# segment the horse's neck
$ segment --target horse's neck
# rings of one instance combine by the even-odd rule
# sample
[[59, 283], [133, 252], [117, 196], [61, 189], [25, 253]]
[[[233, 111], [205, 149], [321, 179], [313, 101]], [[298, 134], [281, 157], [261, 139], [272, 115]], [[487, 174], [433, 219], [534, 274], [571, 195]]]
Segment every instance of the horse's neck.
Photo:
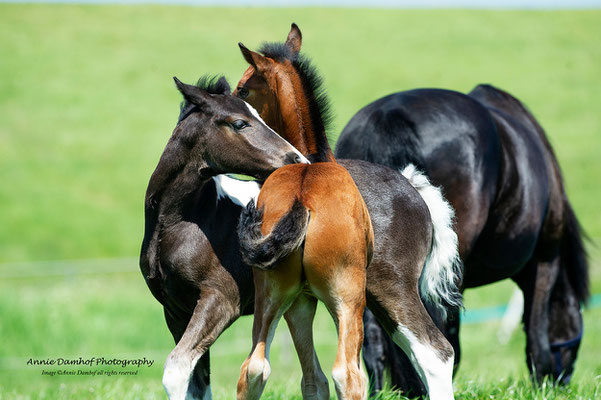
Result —
[[313, 118], [318, 117], [311, 115], [308, 99], [305, 98], [305, 94], [299, 81], [298, 83], [292, 85], [292, 92], [290, 95], [278, 96], [279, 106], [283, 126], [281, 134], [295, 147], [304, 155], [311, 159], [311, 161], [335, 161], [333, 153], [327, 142], [325, 131], [316, 131]]
[[172, 225], [184, 219], [197, 202], [199, 193], [202, 189], [211, 179], [194, 174], [180, 174], [166, 184], [156, 200], [152, 200], [151, 206], [157, 211], [161, 226]]

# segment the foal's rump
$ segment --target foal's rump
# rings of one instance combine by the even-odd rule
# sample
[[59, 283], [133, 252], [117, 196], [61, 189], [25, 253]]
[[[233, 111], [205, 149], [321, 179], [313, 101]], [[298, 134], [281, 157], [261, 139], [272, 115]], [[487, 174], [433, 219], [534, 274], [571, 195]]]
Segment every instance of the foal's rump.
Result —
[[338, 264], [338, 259], [361, 258], [356, 260], [365, 268], [370, 260], [373, 244], [373, 231], [366, 206], [352, 178], [344, 168], [333, 162], [306, 165], [289, 165], [279, 169], [268, 178], [263, 186], [256, 205], [251, 202], [241, 216], [239, 227], [239, 233], [242, 255], [248, 264], [261, 269], [273, 269], [278, 261], [302, 246], [304, 258], [313, 259], [312, 265], [319, 264], [324, 266]]

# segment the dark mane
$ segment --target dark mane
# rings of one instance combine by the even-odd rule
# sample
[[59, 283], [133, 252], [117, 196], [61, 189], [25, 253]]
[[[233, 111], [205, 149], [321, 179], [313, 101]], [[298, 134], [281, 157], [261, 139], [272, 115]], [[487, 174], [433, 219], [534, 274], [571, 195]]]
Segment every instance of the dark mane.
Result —
[[[195, 86], [211, 94], [230, 94], [231, 92], [230, 86], [225, 77], [226, 76], [210, 75], [207, 74], [200, 77], [197, 82]], [[190, 104], [185, 100], [180, 103], [180, 113], [178, 119], [178, 123], [182, 121], [192, 110], [195, 106], [192, 104]]]
[[[307, 98], [309, 99], [309, 106], [314, 132], [324, 132], [323, 138], [320, 134], [317, 138], [320, 154], [323, 148], [325, 154], [325, 146], [329, 146], [329, 142], [335, 143], [336, 139], [331, 131], [331, 127], [333, 118], [333, 113], [330, 101], [325, 91], [323, 79], [317, 70], [312, 64], [310, 59], [302, 54], [296, 54], [292, 52], [290, 48], [283, 43], [275, 43], [271, 42], [262, 44], [259, 50], [264, 56], [271, 58], [279, 62], [289, 60], [299, 75]], [[325, 139], [325, 143], [321, 140]]]

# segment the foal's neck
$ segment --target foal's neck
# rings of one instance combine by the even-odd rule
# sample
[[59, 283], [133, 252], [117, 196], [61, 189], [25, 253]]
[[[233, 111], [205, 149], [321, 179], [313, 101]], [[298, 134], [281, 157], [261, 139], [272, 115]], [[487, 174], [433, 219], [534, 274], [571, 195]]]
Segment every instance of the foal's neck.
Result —
[[[196, 172], [191, 173], [185, 168], [167, 179], [159, 182], [160, 176], [156, 176], [156, 182], [152, 182], [155, 177], [154, 174], [149, 185], [149, 190], [146, 197], [146, 207], [153, 209], [161, 220], [162, 225], [171, 225], [184, 219], [190, 208], [196, 204], [196, 200], [201, 188], [212, 178], [202, 176]], [[152, 186], [157, 188], [153, 192], [149, 191]]]
[[[281, 122], [283, 126], [281, 134], [290, 141], [290, 143], [313, 162], [336, 162], [333, 153], [328, 143], [323, 123], [322, 116], [311, 112], [311, 106], [310, 102], [316, 100], [310, 98], [314, 93], [306, 93], [301, 80], [299, 76], [291, 73], [289, 82], [286, 82], [284, 86], [285, 90], [280, 91], [284, 94], [277, 96], [280, 110], [282, 118]], [[316, 121], [317, 117], [321, 120]]]

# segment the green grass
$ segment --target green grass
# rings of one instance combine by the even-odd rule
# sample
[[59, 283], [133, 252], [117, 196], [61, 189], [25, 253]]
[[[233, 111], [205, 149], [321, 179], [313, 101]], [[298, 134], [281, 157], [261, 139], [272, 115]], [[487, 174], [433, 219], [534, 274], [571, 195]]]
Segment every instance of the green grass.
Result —
[[[526, 103], [547, 130], [563, 169], [570, 198], [586, 230], [592, 237], [601, 238], [601, 214], [597, 205], [601, 195], [601, 115], [601, 28], [599, 11], [519, 11], [286, 9], [211, 9], [188, 7], [140, 6], [0, 5], [0, 183], [0, 262], [136, 256], [143, 233], [143, 200], [146, 183], [175, 124], [180, 99], [170, 76], [192, 83], [203, 73], [226, 73], [233, 86], [246, 67], [235, 43], [241, 40], [252, 49], [264, 40], [283, 40], [293, 20], [303, 29], [304, 47], [322, 73], [335, 110], [334, 132], [338, 132], [361, 106], [391, 92], [418, 87], [442, 87], [466, 92], [483, 81], [505, 88]], [[160, 382], [163, 362], [173, 345], [158, 303], [152, 298], [132, 260], [121, 273], [19, 277], [14, 276], [68, 270], [66, 265], [0, 265], [0, 398], [73, 398], [108, 399], [165, 398]], [[517, 332], [505, 346], [496, 342], [497, 321], [462, 327], [463, 359], [456, 381], [458, 398], [535, 399], [597, 398], [600, 394], [601, 309], [585, 310], [586, 333], [573, 382], [567, 390], [533, 389], [527, 380], [523, 333]], [[25, 365], [29, 357], [79, 357], [148, 357], [156, 363], [133, 377], [45, 377], [40, 368]], [[251, 318], [244, 317], [225, 332], [212, 349], [212, 380], [216, 399], [232, 398], [240, 366], [250, 347]], [[279, 328], [272, 355], [273, 371], [265, 399], [299, 398], [300, 371], [285, 326]], [[315, 326], [318, 352], [327, 375], [333, 362], [336, 337], [329, 317], [321, 308]], [[466, 293], [467, 309], [506, 303], [514, 287], [509, 281]], [[595, 262], [592, 271], [593, 293], [601, 292], [600, 250], [591, 247]], [[79, 267], [90, 273], [104, 266], [95, 264]], [[389, 392], [382, 399], [397, 398]]]
[[[4, 278], [0, 281], [0, 336], [3, 344], [0, 348], [0, 398], [46, 399], [71, 398], [112, 399], [162, 398], [161, 374], [164, 361], [174, 344], [165, 325], [160, 307], [150, 294], [132, 261], [125, 269], [130, 272], [111, 274], [90, 274], [32, 278]], [[499, 398], [540, 399], [595, 398], [592, 393], [601, 391], [601, 364], [597, 358], [601, 347], [598, 338], [601, 334], [601, 308], [584, 311], [586, 331], [572, 384], [568, 389], [553, 391], [547, 387], [534, 392], [528, 380], [524, 356], [524, 334], [518, 330], [506, 345], [498, 344], [496, 337], [499, 322], [464, 325], [462, 329], [462, 364], [455, 381], [458, 398], [468, 399]], [[240, 366], [250, 349], [251, 317], [243, 317], [224, 333], [211, 349], [212, 382], [215, 399], [233, 398]], [[26, 365], [29, 358], [75, 358], [80, 357], [145, 358], [154, 360], [154, 366], [140, 368], [138, 375], [130, 377], [102, 377], [42, 376], [42, 370], [56, 370], [61, 368]], [[267, 388], [266, 399], [300, 398], [300, 368], [286, 327], [282, 322], [275, 337], [271, 360], [273, 373]], [[324, 370], [328, 376], [333, 363], [336, 349], [336, 335], [330, 316], [320, 306], [314, 327], [316, 346]], [[513, 289], [512, 283], [504, 282], [484, 288], [468, 291], [466, 295], [467, 309], [506, 303]], [[12, 271], [2, 266], [0, 274], [4, 277]], [[388, 393], [382, 399], [398, 398]], [[47, 272], [41, 268], [29, 274]], [[137, 370], [128, 366], [127, 371]]]

